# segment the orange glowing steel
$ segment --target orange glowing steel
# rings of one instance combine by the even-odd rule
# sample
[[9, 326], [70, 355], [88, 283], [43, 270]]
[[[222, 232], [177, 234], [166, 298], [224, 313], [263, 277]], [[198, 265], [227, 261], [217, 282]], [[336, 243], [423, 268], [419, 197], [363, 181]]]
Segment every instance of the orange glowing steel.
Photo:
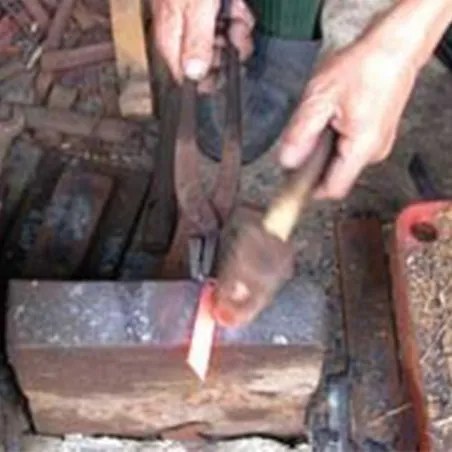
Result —
[[194, 326], [192, 339], [188, 355], [187, 362], [199, 378], [204, 382], [207, 374], [212, 348], [215, 326], [215, 322], [211, 313], [211, 308], [214, 290], [214, 286], [212, 282], [207, 282], [203, 287], [201, 292], [198, 309]]

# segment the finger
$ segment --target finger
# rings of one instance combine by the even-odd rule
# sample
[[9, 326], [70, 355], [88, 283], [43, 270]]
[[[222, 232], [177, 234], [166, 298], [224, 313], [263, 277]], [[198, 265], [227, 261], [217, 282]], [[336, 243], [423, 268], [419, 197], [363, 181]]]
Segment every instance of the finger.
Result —
[[337, 155], [330, 164], [323, 182], [319, 186], [314, 195], [318, 199], [342, 199], [349, 193], [362, 171], [371, 161], [379, 146], [378, 140], [370, 135], [362, 135], [356, 138], [341, 137], [338, 141]]
[[306, 97], [295, 112], [282, 135], [280, 142], [280, 162], [283, 167], [290, 169], [296, 168], [302, 164], [306, 158], [313, 150], [319, 139], [321, 134], [327, 126], [332, 118], [334, 113], [333, 103], [325, 99], [325, 95], [321, 95], [311, 94]]
[[233, 0], [232, 2], [230, 14], [231, 15], [231, 19], [240, 21], [244, 23], [249, 31], [250, 34], [255, 25], [255, 19], [251, 11], [243, 0]]
[[213, 57], [213, 52], [215, 33], [216, 18], [219, 7], [219, 0], [189, 0], [184, 16], [184, 23], [185, 23], [182, 48], [182, 66], [185, 75], [194, 80], [198, 81], [206, 76], [211, 65]]
[[155, 42], [155, 47], [167, 65], [172, 74], [175, 79], [180, 81], [182, 78], [182, 72], [180, 66], [180, 57], [183, 28], [183, 15], [182, 10], [175, 7], [173, 2], [165, 2], [160, 0], [156, 0], [151, 3], [153, 14], [153, 34]]
[[253, 45], [252, 34], [251, 36], [252, 29], [242, 21], [234, 20], [230, 25], [229, 32], [229, 36], [232, 43], [236, 49], [238, 49], [240, 61], [244, 61], [250, 57], [253, 51], [254, 46]]

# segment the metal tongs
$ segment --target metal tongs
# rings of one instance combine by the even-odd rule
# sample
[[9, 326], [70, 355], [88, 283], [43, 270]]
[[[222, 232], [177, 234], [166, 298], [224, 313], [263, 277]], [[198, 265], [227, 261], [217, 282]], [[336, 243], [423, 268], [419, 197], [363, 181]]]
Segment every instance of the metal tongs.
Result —
[[[179, 217], [173, 242], [164, 265], [169, 269], [179, 269], [180, 276], [184, 275], [188, 269], [192, 278], [202, 282], [212, 274], [220, 231], [229, 218], [234, 207], [239, 187], [242, 146], [240, 83], [240, 64], [237, 50], [226, 36], [226, 46], [224, 52], [226, 72], [226, 84], [225, 91], [226, 99], [225, 121], [222, 140], [222, 154], [212, 192], [206, 193], [201, 173], [201, 158], [197, 140], [197, 126], [196, 113], [197, 87], [195, 81], [185, 80], [182, 87], [180, 117], [175, 146], [175, 189], [178, 206]], [[227, 30], [228, 21], [222, 17], [221, 22], [222, 31]], [[185, 253], [180, 250], [188, 246]], [[223, 7], [223, 17], [226, 11]]]

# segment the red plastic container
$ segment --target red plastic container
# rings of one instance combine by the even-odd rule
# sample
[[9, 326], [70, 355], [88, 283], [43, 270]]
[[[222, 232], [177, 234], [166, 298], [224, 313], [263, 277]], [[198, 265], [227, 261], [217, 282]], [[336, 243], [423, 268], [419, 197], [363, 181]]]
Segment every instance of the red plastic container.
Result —
[[452, 208], [452, 201], [434, 201], [419, 203], [409, 206], [399, 215], [396, 224], [391, 256], [391, 268], [393, 280], [393, 290], [395, 306], [397, 327], [400, 346], [402, 365], [414, 409], [421, 451], [430, 451], [432, 447], [429, 433], [429, 420], [427, 408], [423, 392], [422, 373], [420, 362], [420, 353], [417, 346], [414, 328], [411, 317], [410, 303], [407, 278], [406, 257], [410, 251], [427, 246], [442, 232], [437, 229], [437, 216], [443, 209]]

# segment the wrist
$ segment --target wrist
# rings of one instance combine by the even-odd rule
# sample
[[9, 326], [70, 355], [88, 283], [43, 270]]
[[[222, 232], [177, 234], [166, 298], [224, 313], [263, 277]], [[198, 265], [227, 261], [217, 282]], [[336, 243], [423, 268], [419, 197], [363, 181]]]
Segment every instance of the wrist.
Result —
[[365, 35], [364, 39], [371, 47], [380, 49], [401, 63], [409, 66], [418, 71], [425, 65], [452, 20], [452, 0], [401, 0], [373, 24]]

